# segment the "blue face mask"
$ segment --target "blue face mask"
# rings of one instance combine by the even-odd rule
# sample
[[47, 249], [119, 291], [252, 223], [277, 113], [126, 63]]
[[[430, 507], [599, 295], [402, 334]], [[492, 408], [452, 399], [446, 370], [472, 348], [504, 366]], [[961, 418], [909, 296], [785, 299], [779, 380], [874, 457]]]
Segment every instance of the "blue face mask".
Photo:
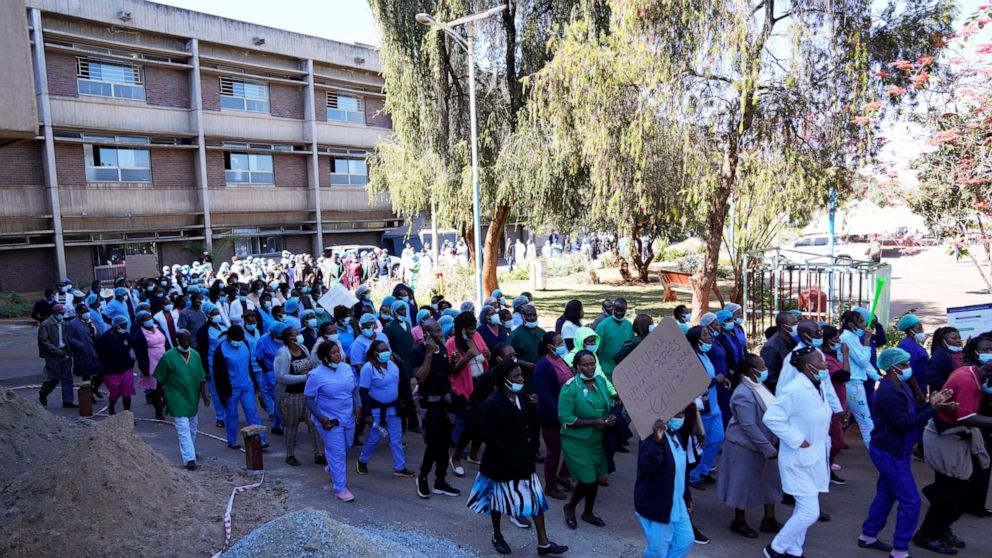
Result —
[[567, 354], [568, 350], [566, 346], [562, 345], [563, 346], [559, 346], [555, 347], [555, 353], [558, 357], [562, 357]]
[[392, 318], [392, 316], [387, 314], [382, 314], [381, 317], [383, 321], [390, 321]]
[[683, 427], [685, 419], [683, 418], [675, 418], [673, 417], [667, 421], [667, 425], [669, 430], [673, 432], [677, 431]]
[[687, 333], [689, 329], [689, 324], [680, 322], [678, 325], [683, 334]]
[[700, 343], [699, 345], [699, 349], [702, 353], [706, 353], [709, 352], [712, 347], [712, 343]]
[[743, 319], [741, 318], [734, 318], [734, 323], [737, 325], [742, 325], [743, 321]]
[[810, 344], [813, 348], [821, 348], [823, 345], [823, 339], [821, 338], [815, 338], [811, 339]]
[[242, 345], [242, 341], [232, 341], [234, 340], [230, 341], [230, 345], [233, 347], [238, 348]]
[[912, 376], [912, 369], [908, 367], [897, 371], [897, 377], [901, 382], [905, 382], [909, 380]]
[[496, 326], [502, 325], [502, 323], [498, 315], [494, 314], [490, 316], [489, 322], [494, 325], [498, 325]]
[[317, 320], [315, 319], [308, 319], [306, 323], [308, 327], [313, 328], [317, 327]]
[[984, 384], [981, 384], [982, 391], [987, 394], [992, 395], [992, 386], [990, 386], [986, 383], [982, 383]]
[[183, 347], [180, 345], [181, 346], [177, 346], [177, 348], [180, 352], [184, 353], [188, 353], [190, 351], [190, 347]]
[[769, 373], [768, 369], [765, 369], [761, 371], [760, 370], [757, 380], [760, 384], [764, 382], [768, 379]]
[[312, 291], [312, 289], [310, 288], [304, 288], [301, 290], [302, 294], [310, 294]]
[[536, 328], [538, 327], [538, 323], [536, 320], [532, 322], [530, 321], [524, 321], [524, 326], [531, 329]]
[[717, 337], [721, 334], [720, 333], [719, 329], [715, 330], [711, 329], [710, 328], [711, 336], [716, 337]]
[[377, 357], [380, 363], [385, 363], [389, 362], [391, 356], [391, 352], [389, 351], [384, 351], [379, 353], [378, 353]]
[[653, 332], [656, 328], [657, 327], [656, 324], [650, 324], [648, 330], [649, 333]]
[[733, 322], [726, 322], [723, 324], [723, 328], [727, 331], [733, 331], [735, 328], [736, 324]]
[[512, 329], [513, 325], [513, 321], [512, 320], [508, 320], [504, 322], [503, 323], [504, 327], [505, 327], [508, 329]]
[[842, 351], [842, 343], [836, 343], [832, 345], [833, 352], [834, 351], [837, 355], [841, 355]]
[[251, 332], [255, 332], [256, 330], [256, 325], [252, 324], [245, 324], [244, 329], [247, 331]]
[[142, 326], [147, 329], [152, 329], [155, 323], [151, 320], [144, 320], [146, 321], [142, 322]]
[[859, 338], [863, 338], [865, 333], [864, 329], [858, 328], [851, 330], [853, 334], [854, 334]]
[[992, 353], [978, 353], [977, 355], [978, 361], [982, 364], [992, 361]]
[[369, 328], [367, 329], [362, 329], [361, 331], [362, 335], [366, 337], [371, 339], [375, 336], [375, 332], [373, 328]]
[[948, 351], [953, 352], [960, 352], [963, 350], [961, 346], [955, 345], [947, 345], [947, 347]]
[[620, 316], [612, 315], [613, 319], [618, 322], [622, 322], [625, 318], [624, 316]]
[[819, 381], [824, 382], [829, 380], [829, 370], [823, 369], [819, 370], [818, 369], [818, 373], [817, 377]]
[[519, 393], [523, 389], [524, 385], [523, 383], [514, 383], [507, 380], [506, 382], [506, 386], [511, 392], [515, 393]]

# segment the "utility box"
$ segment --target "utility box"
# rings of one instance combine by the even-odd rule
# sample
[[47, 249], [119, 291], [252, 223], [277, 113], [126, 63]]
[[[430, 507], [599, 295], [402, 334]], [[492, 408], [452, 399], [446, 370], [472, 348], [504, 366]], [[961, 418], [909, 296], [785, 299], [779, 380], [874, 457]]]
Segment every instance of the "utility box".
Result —
[[530, 282], [531, 290], [536, 291], [541, 291], [546, 290], [547, 286], [546, 273], [546, 266], [544, 261], [540, 259], [535, 259], [531, 261], [530, 268]]

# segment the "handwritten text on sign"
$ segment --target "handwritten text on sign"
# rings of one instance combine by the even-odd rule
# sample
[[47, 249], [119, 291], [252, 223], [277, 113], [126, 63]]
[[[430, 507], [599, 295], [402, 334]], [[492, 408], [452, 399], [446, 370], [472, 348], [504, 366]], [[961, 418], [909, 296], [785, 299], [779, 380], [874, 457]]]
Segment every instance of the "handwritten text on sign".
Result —
[[673, 318], [665, 318], [614, 370], [613, 381], [639, 435], [643, 437], [650, 433], [656, 419], [668, 420], [707, 390], [710, 380], [696, 354]]

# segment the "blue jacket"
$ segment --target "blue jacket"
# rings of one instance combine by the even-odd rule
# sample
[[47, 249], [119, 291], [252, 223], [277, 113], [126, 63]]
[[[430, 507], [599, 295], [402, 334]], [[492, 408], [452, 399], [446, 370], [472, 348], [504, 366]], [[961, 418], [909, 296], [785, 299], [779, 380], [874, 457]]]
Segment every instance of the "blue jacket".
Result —
[[538, 398], [537, 411], [540, 426], [550, 428], [561, 428], [558, 416], [558, 403], [561, 387], [554, 367], [547, 356], [540, 358], [535, 365], [533, 376], [535, 392]]
[[273, 363], [275, 356], [283, 345], [282, 343], [275, 340], [269, 333], [261, 336], [255, 346], [253, 358], [257, 361], [262, 373], [267, 373], [273, 371]]
[[100, 334], [98, 326], [94, 323], [96, 330], [96, 337], [91, 336], [89, 329], [81, 318], [77, 317], [66, 322], [65, 329], [65, 341], [72, 353], [73, 361], [73, 373], [78, 376], [95, 376], [101, 374], [101, 365], [96, 350], [96, 340]]
[[121, 316], [127, 320], [127, 327], [130, 332], [131, 327], [132, 317], [131, 317], [128, 305], [123, 301], [114, 298], [108, 303], [104, 313], [112, 322], [115, 317]]
[[211, 375], [219, 398], [225, 406], [232, 395], [234, 389], [250, 389], [257, 390], [255, 370], [256, 366], [246, 342], [239, 347], [234, 347], [229, 340], [225, 340], [220, 343], [215, 352], [212, 364]]
[[687, 505], [692, 501], [687, 479], [683, 484], [684, 490], [682, 494], [674, 495], [676, 468], [673, 452], [669, 444], [668, 438], [670, 434], [666, 433], [659, 443], [652, 433], [640, 442], [634, 493], [634, 504], [636, 513], [651, 521], [667, 524], [671, 521], [671, 514], [675, 497], [682, 497]]
[[926, 376], [926, 382], [932, 391], [939, 391], [947, 380], [950, 375], [954, 370], [954, 365], [949, 352], [945, 347], [939, 347], [934, 350], [927, 367]]
[[912, 448], [918, 440], [923, 428], [935, 413], [935, 409], [927, 404], [918, 409], [912, 391], [907, 384], [895, 385], [892, 381], [882, 379], [875, 392], [872, 410], [874, 427], [871, 433], [871, 447], [883, 450], [898, 458], [906, 458], [910, 456]]

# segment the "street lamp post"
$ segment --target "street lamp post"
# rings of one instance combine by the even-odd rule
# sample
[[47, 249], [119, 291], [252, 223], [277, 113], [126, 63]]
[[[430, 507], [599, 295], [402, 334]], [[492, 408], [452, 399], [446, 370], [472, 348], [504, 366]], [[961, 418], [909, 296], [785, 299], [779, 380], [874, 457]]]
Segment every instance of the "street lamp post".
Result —
[[[506, 5], [501, 5], [486, 11], [462, 17], [448, 22], [439, 22], [430, 15], [425, 13], [420, 13], [415, 16], [416, 21], [432, 28], [443, 32], [451, 38], [466, 51], [468, 68], [470, 116], [471, 154], [473, 193], [474, 242], [475, 252], [476, 309], [481, 308], [484, 297], [483, 293], [481, 227], [481, 215], [477, 141], [477, 126], [475, 84], [475, 68], [473, 52], [473, 23], [495, 15], [506, 9]], [[467, 41], [453, 30], [453, 26], [466, 25], [467, 35]]]

